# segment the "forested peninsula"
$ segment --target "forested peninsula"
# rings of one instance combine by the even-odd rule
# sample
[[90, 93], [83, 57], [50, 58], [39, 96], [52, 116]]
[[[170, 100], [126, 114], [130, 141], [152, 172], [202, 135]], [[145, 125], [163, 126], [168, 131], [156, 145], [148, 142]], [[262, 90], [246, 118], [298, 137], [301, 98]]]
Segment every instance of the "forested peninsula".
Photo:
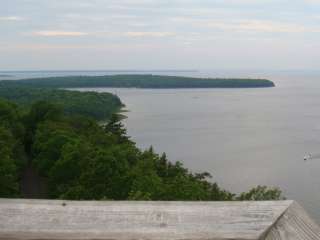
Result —
[[129, 88], [251, 88], [272, 87], [276, 86], [272, 81], [264, 79], [240, 79], [204, 78], [198, 78], [174, 76], [167, 76], [144, 74], [128, 74], [124, 75], [89, 76], [78, 76], [56, 77], [40, 78], [4, 81], [0, 81], [0, 85], [9, 86], [18, 86], [39, 87], [62, 88], [95, 87], [106, 87]]
[[121, 101], [116, 95], [109, 93], [83, 92], [58, 89], [28, 87], [20, 87], [20, 85], [16, 87], [12, 86], [10, 87], [0, 86], [0, 97], [16, 103], [23, 111], [29, 110], [32, 105], [33, 104], [38, 101], [44, 101], [53, 103], [63, 109], [65, 114], [69, 114], [86, 116], [98, 120], [104, 120], [110, 117], [114, 113], [120, 110], [124, 106]]

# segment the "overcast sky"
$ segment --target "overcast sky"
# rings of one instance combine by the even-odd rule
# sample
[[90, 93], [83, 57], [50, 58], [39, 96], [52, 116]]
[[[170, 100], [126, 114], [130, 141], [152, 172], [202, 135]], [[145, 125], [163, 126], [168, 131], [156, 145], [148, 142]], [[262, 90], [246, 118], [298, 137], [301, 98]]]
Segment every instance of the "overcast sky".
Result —
[[152, 0], [0, 0], [0, 70], [6, 70], [99, 69], [264, 69], [320, 69], [320, 0]]

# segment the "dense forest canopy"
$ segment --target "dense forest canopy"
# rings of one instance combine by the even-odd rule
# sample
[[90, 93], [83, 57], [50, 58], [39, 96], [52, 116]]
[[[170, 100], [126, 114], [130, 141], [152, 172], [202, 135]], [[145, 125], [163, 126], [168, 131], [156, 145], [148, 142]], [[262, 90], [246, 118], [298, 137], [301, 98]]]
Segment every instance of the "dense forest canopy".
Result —
[[[128, 137], [124, 128], [117, 115], [113, 114], [106, 125], [98, 124], [96, 120], [83, 116], [78, 116], [71, 114], [66, 115], [63, 104], [57, 105], [47, 101], [36, 102], [29, 108], [25, 109], [5, 100], [0, 100], [0, 197], [27, 197], [31, 182], [44, 185], [44, 197], [52, 199], [101, 200], [268, 200], [281, 198], [281, 192], [277, 189], [259, 186], [246, 193], [236, 195], [220, 188], [217, 184], [210, 181], [210, 173], [193, 173], [178, 162], [170, 162], [165, 154], [159, 155], [151, 147], [143, 151], [137, 148], [134, 142]], [[35, 191], [33, 197], [39, 197], [39, 192]], [[86, 99], [86, 93], [79, 94]], [[25, 175], [26, 171], [33, 174]]]
[[248, 88], [271, 87], [275, 86], [272, 81], [264, 79], [233, 79], [211, 78], [195, 78], [189, 77], [167, 76], [144, 74], [146, 75], [132, 74], [127, 74], [125, 75], [88, 76], [77, 76], [57, 77], [39, 78], [18, 80], [12, 81], [14, 80], [1, 81], [0, 86], [18, 86], [41, 87], [62, 88], [85, 87], [108, 87], [131, 88]]
[[104, 120], [111, 116], [115, 112], [119, 110], [123, 105], [118, 97], [112, 94], [108, 93], [86, 92], [73, 91], [56, 89], [42, 88], [13, 87], [0, 87], [0, 97], [4, 98], [17, 104], [25, 108], [29, 108], [34, 103], [38, 101], [45, 101], [54, 103], [61, 106], [67, 114], [74, 114], [88, 116], [98, 120]]

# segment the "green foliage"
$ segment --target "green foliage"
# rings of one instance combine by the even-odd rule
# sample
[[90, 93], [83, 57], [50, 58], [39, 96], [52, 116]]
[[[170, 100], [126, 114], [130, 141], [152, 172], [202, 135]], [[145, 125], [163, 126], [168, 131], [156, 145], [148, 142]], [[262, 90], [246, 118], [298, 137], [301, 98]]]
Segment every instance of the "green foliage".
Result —
[[62, 147], [67, 143], [72, 143], [76, 139], [76, 135], [71, 131], [70, 133], [68, 126], [61, 125], [51, 122], [46, 122], [46, 123], [39, 125], [35, 137], [35, 141], [32, 146], [33, 162], [37, 168], [40, 173], [44, 176], [48, 176], [49, 171], [53, 166], [56, 161], [61, 158]]
[[43, 78], [27, 79], [15, 81], [2, 81], [3, 86], [18, 86], [39, 87], [62, 88], [91, 87], [122, 87], [129, 88], [133, 87], [138, 88], [240, 88], [263, 87], [274, 87], [274, 83], [272, 81], [263, 79], [236, 79], [202, 78], [183, 77], [173, 76], [165, 76], [145, 74], [146, 75], [132, 74], [130, 75], [117, 75], [95, 76], [78, 76], [56, 77]]
[[13, 152], [14, 138], [8, 130], [1, 126], [0, 129], [0, 197], [17, 197], [19, 192], [18, 189], [18, 176], [17, 167], [14, 160], [13, 156]]
[[129, 194], [129, 199], [142, 200], [160, 200], [163, 195], [163, 191], [165, 190], [165, 186], [161, 177], [157, 173], [155, 166], [157, 160], [155, 155], [146, 153], [141, 155], [141, 159], [139, 159], [133, 168], [130, 173], [130, 177], [132, 182], [131, 185], [131, 190]]
[[129, 141], [129, 137], [127, 136], [127, 132], [120, 120], [121, 120], [118, 114], [112, 114], [108, 122], [105, 126], [105, 131], [110, 134], [117, 138], [117, 142], [120, 143], [128, 142]]
[[58, 108], [63, 109], [66, 114], [73, 115], [79, 115], [91, 117], [97, 120], [104, 120], [108, 118], [123, 106], [119, 98], [112, 94], [108, 93], [86, 92], [73, 91], [57, 89], [41, 88], [20, 87], [24, 84], [18, 84], [18, 86], [14, 87], [1, 86], [6, 84], [0, 84], [0, 98], [1, 97], [16, 103], [23, 108], [29, 108], [33, 104], [40, 101], [54, 103]]
[[113, 115], [105, 126], [100, 125], [94, 120], [85, 116], [65, 115], [60, 107], [45, 101], [37, 102], [28, 109], [20, 112], [15, 105], [4, 101], [0, 101], [0, 197], [16, 197], [20, 195], [19, 182], [21, 178], [23, 166], [22, 160], [26, 161], [26, 155], [29, 160], [29, 165], [36, 169], [39, 175], [46, 180], [49, 198], [56, 199], [95, 200], [188, 200], [197, 201], [248, 200], [263, 200], [280, 199], [282, 194], [279, 190], [260, 186], [238, 196], [222, 189], [215, 183], [211, 181], [210, 173], [193, 173], [179, 162], [173, 163], [168, 160], [165, 154], [157, 155], [151, 146], [148, 150], [142, 151], [136, 147], [134, 142], [130, 141], [123, 126], [119, 120], [119, 116]]
[[25, 145], [25, 149], [28, 154], [31, 155], [31, 152], [32, 146], [34, 142], [34, 136], [39, 124], [47, 120], [57, 120], [62, 117], [62, 113], [61, 109], [57, 106], [48, 102], [43, 101], [39, 101], [32, 105], [31, 109], [28, 114], [24, 117], [25, 135], [24, 139]]
[[12, 103], [5, 101], [0, 99], [0, 126], [2, 126], [9, 130], [15, 138], [19, 139], [23, 137], [24, 133], [24, 127], [20, 120], [21, 120], [21, 117], [18, 111], [18, 110], [17, 106]]
[[19, 185], [19, 176], [22, 170], [26, 165], [27, 160], [25, 155], [23, 143], [25, 130], [23, 125], [21, 116], [18, 111], [17, 106], [11, 103], [6, 101], [0, 100], [0, 197], [18, 197], [20, 192]]
[[0, 100], [0, 127], [7, 131], [10, 136], [12, 141], [5, 142], [3, 143], [10, 144], [10, 149], [12, 149], [12, 157], [14, 160], [17, 168], [20, 169], [24, 167], [26, 163], [26, 156], [24, 152], [23, 140], [25, 133], [24, 125], [21, 120], [21, 116], [18, 110], [17, 106], [12, 103], [2, 100]]
[[244, 201], [242, 200], [257, 201], [266, 200], [283, 199], [281, 190], [277, 188], [269, 188], [266, 186], [258, 186], [252, 189], [248, 192], [241, 193], [236, 199], [239, 200]]

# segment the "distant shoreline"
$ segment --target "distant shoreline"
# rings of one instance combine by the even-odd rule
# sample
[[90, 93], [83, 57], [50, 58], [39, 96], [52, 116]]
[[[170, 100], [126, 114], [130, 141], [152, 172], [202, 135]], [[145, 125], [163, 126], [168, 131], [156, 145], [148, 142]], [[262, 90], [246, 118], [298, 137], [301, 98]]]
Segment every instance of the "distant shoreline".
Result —
[[4, 80], [0, 82], [0, 86], [28, 87], [47, 88], [80, 88], [93, 87], [130, 88], [164, 89], [195, 88], [258, 88], [275, 87], [274, 82], [266, 79], [240, 78], [204, 78], [194, 77], [172, 76], [145, 74], [120, 74], [118, 75], [92, 76], [74, 76], [56, 77], [34, 78], [15, 80]]

